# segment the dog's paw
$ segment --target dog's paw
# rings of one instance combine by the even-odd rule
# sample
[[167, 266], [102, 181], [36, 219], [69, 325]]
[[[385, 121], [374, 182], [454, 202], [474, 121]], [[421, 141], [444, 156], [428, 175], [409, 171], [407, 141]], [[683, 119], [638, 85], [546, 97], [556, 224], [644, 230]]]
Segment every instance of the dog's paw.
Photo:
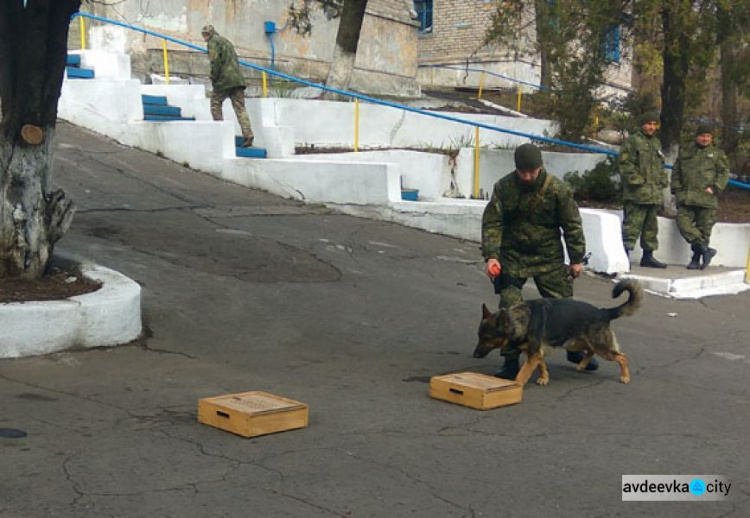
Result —
[[630, 377], [628, 376], [621, 376], [620, 378], [620, 382], [624, 384], [628, 384], [630, 381]]
[[542, 386], [547, 386], [549, 382], [549, 378], [548, 376], [546, 377], [541, 377], [536, 380], [536, 384]]

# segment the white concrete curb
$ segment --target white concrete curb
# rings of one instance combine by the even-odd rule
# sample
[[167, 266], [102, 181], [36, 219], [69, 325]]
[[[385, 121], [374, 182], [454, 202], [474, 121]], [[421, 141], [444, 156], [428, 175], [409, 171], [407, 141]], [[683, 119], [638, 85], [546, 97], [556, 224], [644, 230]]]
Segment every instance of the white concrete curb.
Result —
[[141, 333], [140, 285], [120, 273], [98, 265], [81, 265], [85, 278], [102, 282], [102, 287], [95, 292], [57, 301], [23, 302], [0, 304], [0, 327], [3, 331], [0, 337], [0, 358], [14, 358], [47, 354], [71, 348], [86, 348], [124, 344], [136, 339]]
[[734, 295], [750, 289], [750, 284], [744, 283], [745, 273], [744, 269], [689, 278], [661, 278], [632, 274], [623, 274], [618, 278], [629, 278], [639, 281], [648, 292], [675, 299], [699, 299], [704, 297], [720, 295]]

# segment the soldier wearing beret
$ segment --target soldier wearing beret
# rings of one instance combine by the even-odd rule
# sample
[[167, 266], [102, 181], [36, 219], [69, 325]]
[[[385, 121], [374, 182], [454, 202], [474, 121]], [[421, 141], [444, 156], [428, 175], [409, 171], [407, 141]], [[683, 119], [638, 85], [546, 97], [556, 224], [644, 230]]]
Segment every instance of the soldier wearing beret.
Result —
[[202, 36], [207, 43], [208, 52], [210, 63], [210, 77], [213, 89], [211, 97], [211, 113], [214, 120], [223, 120], [222, 104], [226, 98], [230, 99], [242, 132], [243, 139], [242, 147], [251, 147], [254, 139], [249, 117], [246, 110], [244, 92], [246, 86], [244, 78], [241, 72], [235, 48], [230, 41], [218, 34], [212, 25], [205, 25], [201, 31]]
[[667, 265], [657, 260], [652, 254], [658, 249], [658, 212], [663, 202], [663, 191], [668, 185], [668, 176], [664, 166], [664, 158], [659, 140], [655, 135], [659, 119], [659, 112], [648, 112], [638, 118], [639, 129], [623, 143], [618, 160], [619, 171], [622, 180], [623, 196], [623, 219], [622, 232], [623, 244], [629, 256], [639, 236], [643, 254], [640, 266], [666, 269]]
[[[482, 251], [485, 261], [485, 272], [494, 284], [495, 292], [500, 295], [500, 308], [509, 307], [522, 302], [522, 288], [530, 276], [543, 298], [568, 298], [573, 296], [573, 280], [582, 274], [585, 251], [585, 241], [580, 214], [569, 185], [545, 171], [540, 149], [532, 144], [523, 144], [516, 149], [514, 156], [516, 169], [495, 183], [492, 196], [484, 211], [482, 221]], [[504, 366], [495, 376], [514, 380], [519, 371], [519, 353], [517, 349], [503, 348], [501, 354], [505, 357]], [[568, 353], [568, 360], [578, 364], [583, 358], [583, 353]], [[569, 267], [564, 264], [563, 239], [570, 261]], [[593, 357], [586, 370], [595, 370], [598, 366]]]
[[716, 220], [718, 205], [717, 194], [725, 188], [729, 179], [729, 169], [728, 160], [724, 152], [712, 145], [712, 130], [710, 126], [700, 125], [696, 130], [694, 142], [680, 150], [672, 172], [671, 192], [676, 195], [677, 209], [677, 225], [682, 236], [690, 244], [693, 254], [687, 269], [705, 269], [717, 253], [714, 248], [709, 247], [711, 232]]

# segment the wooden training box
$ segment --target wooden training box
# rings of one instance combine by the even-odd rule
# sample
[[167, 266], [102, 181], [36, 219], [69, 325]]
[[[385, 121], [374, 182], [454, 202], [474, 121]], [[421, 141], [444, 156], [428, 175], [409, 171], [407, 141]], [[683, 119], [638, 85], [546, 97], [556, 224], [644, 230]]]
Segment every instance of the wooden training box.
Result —
[[233, 394], [200, 399], [198, 403], [198, 421], [202, 423], [246, 437], [251, 437], [307, 427], [308, 423], [308, 405], [282, 397], [259, 391], [252, 391], [243, 393]]
[[450, 402], [481, 410], [486, 410], [516, 404], [522, 402], [523, 387], [512, 380], [507, 380], [483, 374], [471, 372], [457, 373], [432, 377], [430, 383], [430, 397]]

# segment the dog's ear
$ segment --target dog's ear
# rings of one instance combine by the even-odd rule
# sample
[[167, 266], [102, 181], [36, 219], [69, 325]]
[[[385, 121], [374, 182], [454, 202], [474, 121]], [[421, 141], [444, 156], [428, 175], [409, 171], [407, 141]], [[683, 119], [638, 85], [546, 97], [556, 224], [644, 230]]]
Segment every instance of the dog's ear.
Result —
[[484, 303], [482, 306], [483, 313], [482, 318], [485, 319], [490, 319], [493, 317], [493, 313], [491, 313], [488, 309]]

